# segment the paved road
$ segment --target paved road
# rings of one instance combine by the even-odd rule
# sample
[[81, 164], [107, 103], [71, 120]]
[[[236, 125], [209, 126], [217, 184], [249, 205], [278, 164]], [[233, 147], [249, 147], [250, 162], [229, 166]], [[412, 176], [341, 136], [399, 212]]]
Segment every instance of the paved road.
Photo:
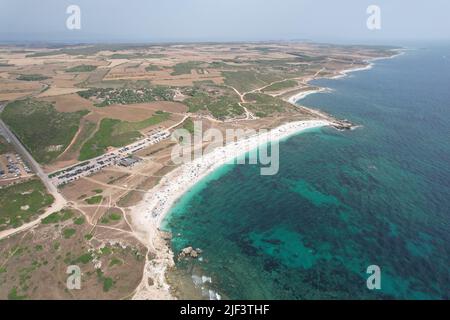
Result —
[[[36, 174], [43, 182], [50, 193], [58, 193], [57, 189], [51, 182], [38, 163], [34, 159], [28, 151], [22, 144], [19, 140], [11, 131], [5, 123], [0, 118], [0, 131], [5, 135], [7, 139], [9, 139], [15, 148], [15, 149], [30, 166]], [[1, 114], [5, 106], [1, 105], [0, 108], [0, 114]]]
[[[30, 167], [41, 180], [47, 189], [50, 194], [55, 198], [53, 205], [47, 209], [45, 213], [39, 216], [39, 218], [29, 223], [25, 224], [20, 227], [15, 229], [11, 229], [0, 232], [0, 239], [32, 227], [39, 223], [42, 219], [46, 217], [52, 213], [61, 210], [67, 203], [63, 196], [58, 192], [57, 188], [53, 185], [48, 177], [44, 172], [41, 167], [34, 159], [28, 151], [22, 144], [19, 140], [11, 131], [5, 123], [0, 119], [0, 130], [13, 145], [16, 151], [21, 155], [23, 160], [27, 162]], [[0, 104], [0, 115], [5, 107]]]

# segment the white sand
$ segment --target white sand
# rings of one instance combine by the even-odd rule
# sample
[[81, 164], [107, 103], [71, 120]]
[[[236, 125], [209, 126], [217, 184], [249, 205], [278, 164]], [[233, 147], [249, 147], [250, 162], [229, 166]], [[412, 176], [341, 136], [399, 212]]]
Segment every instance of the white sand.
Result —
[[295, 103], [303, 99], [309, 95], [326, 91], [328, 90], [325, 88], [319, 88], [319, 89], [303, 91], [304, 92], [300, 92], [288, 98], [286, 101], [290, 102], [292, 104], [297, 104]]
[[[130, 214], [135, 231], [140, 234], [142, 239], [157, 257], [146, 263], [143, 279], [135, 294], [134, 299], [167, 299], [171, 297], [170, 290], [165, 280], [165, 273], [167, 268], [173, 265], [173, 254], [167, 247], [161, 237], [159, 229], [162, 221], [177, 200], [197, 183], [222, 165], [232, 162], [235, 158], [257, 148], [261, 144], [271, 141], [278, 141], [308, 129], [330, 125], [331, 122], [324, 120], [310, 120], [288, 123], [267, 132], [252, 136], [229, 145], [217, 148], [200, 158], [177, 168], [164, 177], [159, 184], [147, 193], [143, 201], [131, 209]], [[148, 285], [147, 277], [151, 278], [154, 283], [153, 287]]]
[[[223, 165], [231, 161], [238, 156], [257, 148], [259, 144], [271, 141], [277, 141], [298, 133], [307, 129], [325, 126], [333, 124], [331, 120], [315, 120], [292, 122], [276, 128], [269, 132], [254, 136], [223, 147], [217, 148], [202, 158], [181, 166], [164, 177], [159, 184], [149, 191], [142, 202], [132, 208], [131, 213], [133, 226], [152, 252], [157, 256], [153, 259], [146, 261], [143, 278], [134, 295], [133, 299], [174, 299], [165, 278], [166, 269], [174, 265], [173, 254], [162, 238], [159, 228], [164, 218], [178, 199], [197, 183], [209, 174]], [[342, 71], [333, 78], [342, 78], [353, 72], [372, 69], [374, 60], [387, 59], [385, 57], [368, 60], [368, 66], [354, 68]], [[327, 88], [318, 88], [320, 89], [301, 92], [285, 100], [293, 104], [311, 94], [327, 90]], [[328, 117], [319, 111], [306, 108], [321, 117]], [[148, 278], [152, 279], [154, 283], [151, 287], [148, 283]], [[393, 58], [403, 54], [400, 50], [398, 54], [387, 58]]]

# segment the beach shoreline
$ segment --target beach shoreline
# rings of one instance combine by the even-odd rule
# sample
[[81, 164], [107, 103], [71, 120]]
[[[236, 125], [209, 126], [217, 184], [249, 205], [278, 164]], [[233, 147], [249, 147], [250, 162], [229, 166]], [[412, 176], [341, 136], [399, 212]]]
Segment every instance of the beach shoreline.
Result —
[[[312, 80], [325, 79], [334, 80], [341, 79], [347, 77], [351, 73], [362, 71], [366, 71], [371, 70], [374, 66], [376, 61], [383, 60], [391, 59], [404, 55], [406, 49], [395, 49], [394, 51], [399, 52], [391, 56], [385, 57], [378, 57], [370, 59], [363, 61], [368, 64], [365, 66], [346, 69], [339, 71], [336, 75], [329, 77], [318, 77], [311, 79], [307, 81], [308, 85]], [[331, 90], [325, 87], [320, 87], [320, 88], [309, 90], [294, 94], [290, 97], [283, 99], [286, 101], [294, 105], [298, 106], [297, 103], [305, 98], [310, 95], [318, 93], [330, 92]], [[306, 109], [311, 110], [311, 109], [305, 107]]]
[[[152, 260], [146, 260], [143, 279], [136, 291], [133, 299], [171, 299], [175, 298], [171, 292], [170, 288], [165, 279], [165, 272], [174, 265], [174, 255], [169, 248], [160, 228], [164, 219], [180, 198], [194, 186], [220, 167], [249, 152], [268, 142], [273, 142], [282, 140], [310, 129], [333, 125], [333, 122], [326, 120], [305, 120], [286, 123], [267, 132], [261, 133], [222, 147], [217, 148], [200, 158], [179, 166], [161, 179], [160, 183], [148, 192], [140, 203], [130, 209], [130, 214], [135, 232], [139, 234], [141, 241], [145, 243], [154, 256]], [[148, 278], [152, 279], [153, 286], [148, 284]]]
[[[297, 121], [287, 123], [273, 129], [268, 133], [259, 134], [232, 144], [217, 148], [202, 157], [187, 164], [182, 165], [163, 177], [157, 185], [147, 192], [143, 200], [138, 204], [130, 209], [130, 215], [134, 228], [142, 242], [145, 243], [154, 256], [150, 261], [147, 256], [142, 281], [136, 290], [133, 299], [176, 299], [166, 279], [166, 271], [175, 266], [174, 259], [174, 254], [171, 250], [164, 233], [160, 228], [164, 219], [179, 199], [195, 185], [219, 168], [239, 156], [247, 153], [264, 143], [282, 140], [294, 135], [299, 134], [308, 129], [330, 126], [349, 129], [354, 127], [346, 121], [340, 122], [332, 117], [320, 111], [299, 105], [299, 101], [312, 94], [330, 91], [325, 86], [317, 89], [299, 92], [283, 100], [308, 111], [318, 118], [314, 120]], [[387, 57], [374, 58], [365, 61], [368, 65], [339, 71], [337, 75], [324, 78], [331, 79], [339, 79], [345, 77], [350, 73], [372, 69], [376, 60], [390, 59], [404, 54], [404, 50], [398, 50], [400, 53]], [[322, 77], [318, 77], [308, 81], [316, 80]], [[150, 285], [148, 279], [152, 280]]]

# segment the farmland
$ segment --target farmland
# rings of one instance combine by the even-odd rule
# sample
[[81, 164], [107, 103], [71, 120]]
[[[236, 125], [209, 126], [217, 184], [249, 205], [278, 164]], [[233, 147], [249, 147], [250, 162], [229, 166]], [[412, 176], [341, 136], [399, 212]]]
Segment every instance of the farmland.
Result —
[[68, 69], [66, 69], [66, 72], [71, 73], [88, 72], [94, 71], [98, 67], [91, 65], [77, 65], [79, 66], [72, 67]]
[[24, 75], [19, 75], [17, 78], [17, 80], [26, 81], [37, 81], [46, 80], [50, 78], [48, 77], [43, 75], [37, 74], [22, 74]]
[[[134, 214], [135, 207], [154, 194], [150, 190], [167, 181], [166, 175], [180, 168], [171, 158], [176, 142], [169, 137], [178, 127], [194, 133], [194, 124], [201, 123], [203, 130], [214, 129], [224, 133], [230, 129], [270, 129], [290, 122], [321, 118], [317, 114], [288, 102], [290, 95], [314, 89], [307, 82], [325, 76], [334, 76], [351, 66], [363, 66], [365, 60], [387, 54], [381, 49], [326, 46], [304, 43], [284, 43], [186, 44], [142, 44], [60, 45], [16, 47], [12, 45], [2, 48], [0, 67], [0, 101], [6, 101], [1, 117], [40, 164], [45, 182], [53, 184], [55, 197], [48, 195], [44, 185], [30, 174], [19, 183], [0, 189], [0, 233], [10, 235], [0, 239], [0, 299], [122, 299], [155, 297], [164, 299], [180, 293], [175, 290], [165, 292], [164, 274], [155, 274], [154, 269], [171, 259], [166, 240], [171, 236], [154, 229], [155, 242], [148, 242], [141, 218]], [[76, 264], [82, 271], [82, 290], [67, 290], [67, 267]], [[14, 148], [0, 140], [0, 152], [14, 153]], [[36, 222], [31, 229], [11, 231], [16, 227], [26, 228], [29, 221]], [[49, 213], [41, 222], [37, 218], [44, 212]], [[210, 147], [210, 141], [204, 141], [201, 147]]]

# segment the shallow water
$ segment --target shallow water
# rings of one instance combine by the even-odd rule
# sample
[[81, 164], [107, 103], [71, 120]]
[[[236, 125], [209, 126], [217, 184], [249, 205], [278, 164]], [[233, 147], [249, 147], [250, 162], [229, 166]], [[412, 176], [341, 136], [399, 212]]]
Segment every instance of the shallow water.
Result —
[[[259, 176], [259, 166], [225, 166], [197, 185], [178, 202], [165, 222], [165, 228], [173, 232], [172, 246], [175, 252], [188, 245], [203, 249], [202, 260], [191, 263], [177, 262], [178, 271], [190, 278], [191, 273], [201, 273], [212, 278], [211, 288], [227, 299], [345, 299], [384, 298], [437, 299], [450, 298], [450, 47], [437, 47], [415, 50], [393, 59], [378, 61], [372, 70], [353, 73], [342, 80], [315, 80], [314, 84], [333, 88], [332, 92], [308, 96], [301, 103], [353, 121], [363, 127], [352, 131], [340, 132], [330, 128], [314, 130], [290, 138], [280, 144], [280, 173], [275, 176]], [[366, 286], [368, 265], [378, 265], [381, 269], [381, 290], [368, 290]]]

